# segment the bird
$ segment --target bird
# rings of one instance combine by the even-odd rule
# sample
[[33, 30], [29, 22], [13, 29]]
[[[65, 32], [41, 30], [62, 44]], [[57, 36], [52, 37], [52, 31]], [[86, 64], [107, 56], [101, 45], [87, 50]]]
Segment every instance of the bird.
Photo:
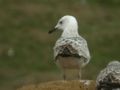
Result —
[[54, 49], [53, 47], [54, 53], [54, 60], [57, 65], [61, 70], [63, 72], [63, 76], [64, 80], [70, 80], [77, 79], [81, 79], [81, 69], [89, 63], [90, 59], [90, 55], [88, 47], [87, 42], [83, 37], [79, 35], [78, 30], [78, 23], [75, 17], [71, 15], [66, 15], [62, 17], [58, 20], [58, 21], [55, 27], [48, 32], [50, 34], [54, 32], [54, 31], [58, 31], [61, 30], [62, 32], [61, 36], [58, 39], [55, 44]]
[[120, 90], [120, 62], [116, 60], [112, 60], [114, 61], [109, 62], [105, 69], [101, 70], [98, 76], [97, 75], [96, 84], [96, 90]]

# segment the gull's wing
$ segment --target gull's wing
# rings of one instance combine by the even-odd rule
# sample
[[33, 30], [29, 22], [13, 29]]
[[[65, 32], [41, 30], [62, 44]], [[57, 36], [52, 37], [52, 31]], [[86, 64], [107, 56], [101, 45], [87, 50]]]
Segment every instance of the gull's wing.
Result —
[[[72, 45], [68, 44], [63, 45], [59, 46], [59, 51], [57, 56], [67, 57], [71, 56], [76, 57], [80, 57], [78, 53], [77, 54], [77, 50], [72, 47]], [[56, 56], [56, 58], [57, 58], [57, 57]]]
[[69, 38], [59, 38], [56, 43], [54, 47], [54, 58], [55, 58], [60, 54], [61, 54], [64, 49], [64, 47], [68, 47], [67, 48], [71, 54], [74, 54], [80, 56], [78, 57], [83, 57], [87, 60], [85, 61], [89, 61], [90, 60], [90, 56], [89, 51], [87, 45], [87, 43], [85, 39], [81, 37], [71, 37]]

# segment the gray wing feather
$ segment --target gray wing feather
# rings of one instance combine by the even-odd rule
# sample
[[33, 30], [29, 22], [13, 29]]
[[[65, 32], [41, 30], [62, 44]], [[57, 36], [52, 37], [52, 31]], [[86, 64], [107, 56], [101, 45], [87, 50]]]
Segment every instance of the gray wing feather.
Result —
[[73, 37], [69, 38], [59, 38], [56, 42], [55, 46], [54, 47], [54, 58], [58, 57], [57, 56], [62, 50], [61, 46], [68, 44], [72, 46], [73, 47], [72, 51], [74, 48], [74, 51], [77, 51], [78, 55], [83, 57], [87, 59], [86, 61], [89, 62], [90, 58], [89, 50], [87, 46], [87, 43], [85, 39], [81, 37]]

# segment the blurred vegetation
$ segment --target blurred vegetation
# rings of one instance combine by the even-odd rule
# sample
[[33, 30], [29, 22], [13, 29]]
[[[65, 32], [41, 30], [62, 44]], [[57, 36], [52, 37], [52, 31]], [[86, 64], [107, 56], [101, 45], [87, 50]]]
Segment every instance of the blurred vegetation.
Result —
[[[120, 9], [119, 4], [120, 6], [120, 0], [93, 0], [89, 1], [85, 0], [49, 0], [0, 0], [0, 90], [12, 90], [19, 86], [23, 84], [34, 83], [51, 80], [61, 79], [61, 75], [59, 75], [60, 71], [56, 66], [53, 61], [53, 51], [52, 49], [56, 40], [60, 36], [60, 32], [57, 32], [52, 35], [48, 35], [48, 30], [52, 28], [56, 24], [58, 19], [64, 15], [68, 14], [72, 15], [76, 17], [79, 23], [79, 31], [80, 35], [84, 37], [88, 42], [88, 43], [92, 58], [89, 64], [83, 71], [84, 77], [82, 78], [89, 79], [95, 79], [100, 70], [105, 67], [108, 62], [112, 60], [119, 60], [120, 56], [119, 52], [120, 50]], [[79, 2], [81, 1], [84, 2], [84, 3]]]

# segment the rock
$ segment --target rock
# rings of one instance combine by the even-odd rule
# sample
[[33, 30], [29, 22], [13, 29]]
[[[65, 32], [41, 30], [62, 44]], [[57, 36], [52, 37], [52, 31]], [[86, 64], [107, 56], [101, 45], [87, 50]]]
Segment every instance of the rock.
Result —
[[83, 81], [77, 80], [71, 80], [67, 81], [61, 80], [59, 81], [52, 81], [44, 83], [37, 84], [27, 85], [17, 89], [18, 90], [95, 90], [95, 81], [91, 80], [81, 80]]

